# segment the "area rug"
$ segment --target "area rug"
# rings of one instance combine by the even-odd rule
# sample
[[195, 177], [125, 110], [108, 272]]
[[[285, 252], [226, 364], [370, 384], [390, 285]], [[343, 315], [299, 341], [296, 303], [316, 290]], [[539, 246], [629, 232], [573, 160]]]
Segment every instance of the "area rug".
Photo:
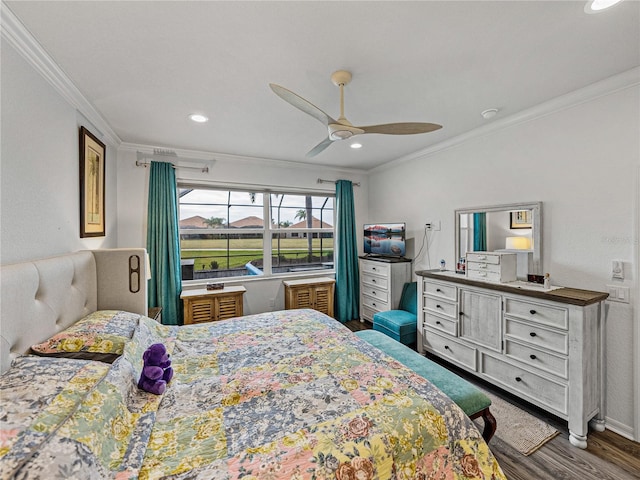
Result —
[[[482, 391], [491, 399], [492, 403], [490, 410], [496, 419], [497, 425], [495, 436], [521, 453], [526, 456], [530, 455], [541, 447], [547, 442], [560, 433], [560, 432], [543, 421], [497, 396], [485, 390]], [[482, 419], [475, 420], [481, 431], [484, 426]]]

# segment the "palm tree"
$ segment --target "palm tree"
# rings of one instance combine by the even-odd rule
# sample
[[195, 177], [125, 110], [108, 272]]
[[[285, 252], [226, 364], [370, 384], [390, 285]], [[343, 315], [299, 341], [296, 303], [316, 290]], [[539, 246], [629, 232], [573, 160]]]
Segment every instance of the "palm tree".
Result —
[[224, 218], [218, 217], [211, 217], [208, 219], [204, 219], [204, 223], [211, 228], [219, 228], [225, 225], [226, 221]]
[[[306, 225], [308, 229], [312, 228], [313, 224], [313, 214], [312, 210], [313, 206], [311, 196], [305, 196], [305, 209], [298, 210], [294, 218], [302, 220], [306, 220]], [[311, 263], [312, 259], [312, 251], [313, 247], [312, 242], [313, 235], [311, 232], [307, 232], [308, 254], [308, 262]]]

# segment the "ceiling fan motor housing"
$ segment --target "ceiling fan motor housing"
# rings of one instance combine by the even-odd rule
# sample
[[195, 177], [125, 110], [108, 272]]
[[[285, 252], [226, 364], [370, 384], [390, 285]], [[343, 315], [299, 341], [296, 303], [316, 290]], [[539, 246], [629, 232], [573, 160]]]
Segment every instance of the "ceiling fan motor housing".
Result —
[[364, 133], [364, 130], [352, 126], [340, 124], [328, 124], [329, 138], [334, 141], [347, 139], [355, 135]]

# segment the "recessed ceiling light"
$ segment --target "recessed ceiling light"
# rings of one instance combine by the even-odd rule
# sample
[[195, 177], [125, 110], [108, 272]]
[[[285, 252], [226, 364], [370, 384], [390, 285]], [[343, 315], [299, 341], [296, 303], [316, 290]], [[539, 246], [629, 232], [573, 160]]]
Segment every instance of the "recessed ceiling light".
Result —
[[204, 123], [208, 121], [209, 120], [208, 117], [205, 116], [201, 114], [190, 114], [189, 117], [190, 120], [197, 123]]
[[498, 112], [498, 109], [494, 108], [491, 108], [481, 112], [481, 114], [485, 119], [489, 119], [494, 117]]
[[591, 0], [587, 2], [584, 8], [584, 11], [589, 14], [598, 13], [613, 6], [622, 1], [623, 0]]
[[350, 146], [352, 149], [358, 149], [362, 147], [362, 144], [358, 143], [354, 143], [350, 144]]

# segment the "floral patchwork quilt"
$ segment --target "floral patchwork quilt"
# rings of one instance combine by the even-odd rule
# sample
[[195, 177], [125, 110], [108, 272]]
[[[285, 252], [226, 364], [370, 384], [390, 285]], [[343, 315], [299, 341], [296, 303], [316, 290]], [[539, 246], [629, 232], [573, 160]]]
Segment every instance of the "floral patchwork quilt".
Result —
[[[473, 423], [449, 398], [421, 377], [356, 336], [334, 319], [312, 310], [291, 310], [267, 313], [198, 325], [166, 327], [144, 317], [124, 352], [97, 385], [86, 387], [86, 396], [57, 428], [47, 433], [47, 441], [16, 464], [15, 478], [212, 479], [461, 479], [505, 479], [501, 469]], [[162, 397], [138, 390], [136, 384], [142, 365], [141, 354], [151, 343], [163, 342], [170, 353], [175, 375]]]

